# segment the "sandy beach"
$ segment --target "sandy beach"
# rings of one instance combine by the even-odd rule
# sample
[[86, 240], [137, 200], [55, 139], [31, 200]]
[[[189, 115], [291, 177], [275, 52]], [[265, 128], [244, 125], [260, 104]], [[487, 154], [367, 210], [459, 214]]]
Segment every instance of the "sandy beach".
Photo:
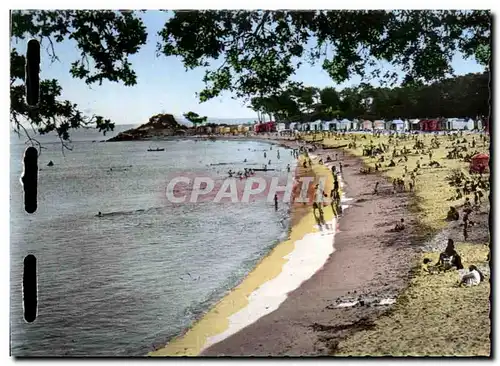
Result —
[[[306, 280], [289, 292], [272, 293], [282, 276], [294, 272], [290, 267], [296, 263], [292, 259], [294, 250], [301, 247], [301, 241], [316, 230], [310, 207], [296, 207], [292, 212], [292, 228], [289, 240], [277, 246], [273, 252], [265, 258], [245, 280], [183, 336], [172, 341], [164, 348], [150, 354], [154, 356], [295, 356], [325, 356], [339, 353], [339, 344], [357, 334], [366, 334], [376, 328], [377, 322], [392, 311], [396, 300], [414, 278], [415, 265], [425, 251], [424, 234], [421, 220], [415, 209], [415, 194], [407, 192], [394, 193], [392, 185], [383, 173], [361, 174], [360, 169], [366, 166], [366, 161], [341, 149], [317, 149], [310, 155], [314, 157], [314, 172], [330, 170], [331, 163], [327, 166], [318, 164], [319, 159], [326, 161], [327, 156], [332, 157], [338, 171], [340, 162], [343, 166], [341, 177], [343, 194], [349, 198], [348, 207], [335, 223], [337, 233], [326, 246], [317, 239], [304, 241], [310, 245], [309, 250], [316, 250], [327, 256], [321, 265], [316, 264], [316, 272], [305, 275]], [[307, 143], [284, 139], [274, 140], [267, 138], [260, 139], [288, 147], [294, 148]], [[403, 218], [406, 228], [402, 233], [391, 230]], [[447, 233], [435, 237], [435, 248], [440, 247]], [[295, 254], [298, 259], [306, 250], [299, 248]], [[372, 194], [378, 182], [378, 195]], [[266, 310], [265, 301], [271, 304]], [[405, 307], [399, 303], [398, 309]], [[303, 171], [299, 175], [308, 173]]]
[[[305, 238], [316, 231], [310, 205], [296, 205], [292, 211], [292, 228], [289, 240], [278, 245], [250, 274], [243, 282], [223, 299], [185, 334], [173, 340], [165, 347], [151, 353], [150, 356], [233, 356], [326, 355], [338, 338], [369, 323], [374, 318], [387, 309], [387, 306], [373, 307], [336, 308], [336, 304], [343, 298], [363, 298], [367, 296], [376, 296], [381, 299], [393, 298], [405, 284], [411, 266], [412, 250], [406, 246], [408, 239], [387, 231], [402, 217], [411, 222], [406, 205], [407, 194], [401, 194], [394, 198], [389, 186], [376, 176], [360, 177], [359, 169], [362, 164], [360, 159], [332, 150], [316, 150], [313, 154], [315, 175], [318, 171], [331, 175], [329, 165], [319, 165], [318, 160], [337, 152], [339, 161], [333, 162], [336, 166], [341, 160], [344, 167], [342, 176], [343, 190], [346, 196], [350, 197], [349, 207], [337, 222], [327, 215], [327, 220], [337, 227], [335, 237], [327, 236], [320, 242]], [[315, 265], [309, 267], [309, 273], [303, 274], [307, 281], [288, 286], [293, 290], [278, 293], [279, 300], [268, 298], [271, 289], [283, 288], [283, 277], [293, 272], [291, 265], [298, 265], [291, 257], [296, 249], [305, 246], [301, 242], [309, 246], [318, 245]], [[298, 146], [298, 142], [285, 140], [273, 140], [280, 145], [293, 148]], [[375, 198], [371, 193], [376, 181], [380, 181], [379, 189], [382, 193]], [[298, 168], [297, 176], [309, 173]], [[263, 308], [262, 302], [270, 302], [269, 306]], [[300, 258], [300, 248], [295, 256]]]
[[[412, 264], [414, 252], [411, 247], [411, 237], [387, 232], [401, 218], [410, 223], [414, 220], [409, 214], [406, 203], [408, 196], [404, 193], [394, 196], [391, 187], [380, 178], [374, 175], [361, 177], [359, 171], [362, 163], [358, 158], [347, 156], [342, 157], [344, 189], [347, 196], [353, 198], [349, 207], [339, 220], [339, 231], [335, 237], [335, 250], [321, 269], [295, 291], [291, 292], [278, 310], [260, 319], [236, 334], [212, 346], [203, 352], [201, 356], [312, 356], [327, 355], [335, 346], [339, 340], [351, 332], [368, 327], [375, 318], [386, 310], [385, 306], [373, 307], [365, 306], [349, 308], [336, 308], [337, 299], [348, 298], [362, 299], [366, 297], [393, 298], [406, 284]], [[379, 191], [384, 192], [376, 197], [371, 194], [376, 181], [380, 182]], [[332, 153], [332, 150], [318, 150], [314, 152], [320, 158]]]

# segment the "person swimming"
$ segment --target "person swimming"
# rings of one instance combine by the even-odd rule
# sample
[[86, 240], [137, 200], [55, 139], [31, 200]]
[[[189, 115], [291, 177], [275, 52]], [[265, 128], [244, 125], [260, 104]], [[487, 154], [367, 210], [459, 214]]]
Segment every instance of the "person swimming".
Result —
[[97, 215], [95, 216], [99, 217], [102, 217], [103, 216], [102, 212], [99, 211]]

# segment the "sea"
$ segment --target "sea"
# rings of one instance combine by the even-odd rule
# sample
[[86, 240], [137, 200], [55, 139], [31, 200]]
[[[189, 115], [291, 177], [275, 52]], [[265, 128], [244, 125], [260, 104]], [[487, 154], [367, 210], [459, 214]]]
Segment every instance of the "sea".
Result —
[[[11, 355], [16, 356], [143, 356], [186, 330], [223, 296], [240, 282], [270, 250], [287, 236], [289, 207], [283, 204], [276, 213], [273, 203], [262, 200], [246, 203], [220, 202], [202, 202], [191, 204], [173, 204], [166, 200], [165, 192], [168, 178], [180, 174], [199, 174], [224, 179], [228, 169], [238, 170], [245, 166], [254, 167], [267, 163], [271, 155], [269, 143], [254, 141], [206, 141], [182, 140], [120, 142], [103, 142], [108, 138], [134, 126], [117, 126], [116, 130], [105, 137], [94, 129], [77, 130], [72, 135], [71, 151], [63, 148], [57, 136], [47, 135], [36, 137], [42, 146], [39, 158], [38, 210], [33, 215], [24, 212], [23, 191], [21, 183], [23, 153], [28, 145], [25, 136], [11, 135], [10, 198], [10, 303]], [[29, 323], [24, 320], [22, 286], [23, 259], [28, 253], [37, 256], [38, 309], [36, 321]], [[282, 150], [280, 161], [274, 155], [268, 175], [286, 175], [286, 164], [293, 164], [292, 156]], [[166, 151], [148, 152], [148, 148], [164, 148]], [[104, 216], [95, 217], [99, 210]], [[49, 160], [55, 164], [47, 167]]]

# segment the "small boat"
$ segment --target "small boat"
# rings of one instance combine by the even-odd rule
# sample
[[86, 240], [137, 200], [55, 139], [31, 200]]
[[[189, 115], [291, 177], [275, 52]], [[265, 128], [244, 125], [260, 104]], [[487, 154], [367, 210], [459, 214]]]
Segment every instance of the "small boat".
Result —
[[160, 148], [158, 147], [154, 149], [150, 147], [149, 147], [147, 151], [150, 152], [165, 151], [165, 148]]

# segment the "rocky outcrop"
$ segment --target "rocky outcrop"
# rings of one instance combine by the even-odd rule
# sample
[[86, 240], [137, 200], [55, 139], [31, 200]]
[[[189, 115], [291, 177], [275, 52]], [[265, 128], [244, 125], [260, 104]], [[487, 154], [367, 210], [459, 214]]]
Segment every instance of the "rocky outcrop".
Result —
[[151, 138], [160, 137], [183, 135], [186, 133], [187, 127], [178, 124], [173, 115], [169, 114], [158, 114], [151, 117], [148, 122], [134, 129], [127, 130], [108, 140], [109, 141], [125, 141], [142, 140]]

